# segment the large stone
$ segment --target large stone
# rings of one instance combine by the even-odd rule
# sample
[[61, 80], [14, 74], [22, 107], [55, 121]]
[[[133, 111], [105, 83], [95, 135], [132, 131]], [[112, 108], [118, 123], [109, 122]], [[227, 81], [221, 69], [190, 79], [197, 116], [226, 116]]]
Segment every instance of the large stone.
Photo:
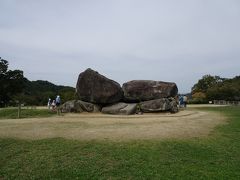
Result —
[[169, 99], [165, 98], [161, 98], [161, 99], [152, 100], [148, 101], [145, 101], [140, 103], [140, 108], [142, 112], [153, 112], [170, 111], [171, 109], [171, 105]]
[[170, 108], [171, 106], [170, 111], [172, 113], [177, 113], [179, 111], [178, 106], [178, 101], [177, 103], [176, 99], [172, 98], [168, 98], [170, 102]]
[[117, 114], [126, 115], [135, 114], [136, 112], [136, 110], [137, 104], [133, 103], [134, 104], [129, 104], [121, 102], [119, 103], [105, 107], [102, 108], [102, 113], [109, 114]]
[[94, 71], [90, 68], [79, 74], [78, 81], [76, 87], [76, 92], [80, 100], [93, 103], [100, 104], [110, 104], [118, 102], [122, 99], [123, 95], [122, 89], [118, 83], [110, 79], [109, 79], [95, 71]]
[[88, 112], [98, 112], [100, 111], [100, 107], [97, 105], [90, 103], [79, 100], [70, 100], [72, 101], [68, 101], [64, 103], [61, 107], [61, 111], [66, 113], [69, 112], [85, 112], [83, 111]]
[[144, 80], [134, 80], [126, 83], [124, 83], [122, 88], [124, 93], [124, 100], [127, 102], [135, 102], [146, 101], [150, 100], [163, 98], [174, 97], [177, 95], [178, 91], [178, 89], [175, 83], [158, 81]]

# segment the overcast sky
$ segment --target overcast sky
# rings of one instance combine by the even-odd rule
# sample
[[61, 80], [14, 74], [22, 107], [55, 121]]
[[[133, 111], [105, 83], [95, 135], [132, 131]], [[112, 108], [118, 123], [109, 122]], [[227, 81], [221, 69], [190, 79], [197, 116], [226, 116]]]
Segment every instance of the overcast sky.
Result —
[[192, 85], [205, 74], [217, 75], [230, 78], [240, 74], [240, 0], [234, 0], [60, 0], [0, 0], [0, 57], [9, 61], [11, 69], [21, 69], [29, 80], [47, 80], [56, 84], [75, 86], [79, 73], [89, 67], [121, 84], [130, 80], [137, 79], [158, 80], [176, 82], [181, 93], [190, 92]]

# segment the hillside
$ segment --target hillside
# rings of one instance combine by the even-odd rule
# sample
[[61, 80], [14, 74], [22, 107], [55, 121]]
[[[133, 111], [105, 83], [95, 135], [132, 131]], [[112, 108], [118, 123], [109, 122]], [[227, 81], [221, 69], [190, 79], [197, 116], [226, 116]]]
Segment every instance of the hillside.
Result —
[[75, 93], [75, 88], [67, 86], [57, 85], [54, 84], [50, 82], [41, 80], [34, 81], [30, 81], [27, 79], [25, 79], [24, 84], [24, 88], [20, 98], [21, 102], [27, 105], [46, 105], [48, 100], [48, 98], [55, 99], [56, 95], [60, 95], [62, 100], [62, 102], [64, 102], [71, 99], [74, 99]]

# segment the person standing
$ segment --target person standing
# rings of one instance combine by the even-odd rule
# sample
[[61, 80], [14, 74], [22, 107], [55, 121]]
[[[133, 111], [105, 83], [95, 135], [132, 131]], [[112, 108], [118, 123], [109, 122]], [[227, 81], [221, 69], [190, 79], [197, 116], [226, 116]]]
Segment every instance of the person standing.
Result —
[[185, 94], [183, 97], [183, 103], [185, 109], [187, 106], [187, 96]]
[[57, 95], [56, 99], [55, 102], [56, 100], [57, 113], [59, 116], [60, 112], [59, 109], [60, 111], [59, 107], [61, 103], [61, 99], [59, 95]]
[[183, 96], [181, 95], [179, 99], [179, 108], [182, 108], [184, 104], [183, 100]]
[[56, 107], [56, 103], [54, 99], [51, 104], [52, 110], [54, 111]]
[[60, 107], [61, 101], [61, 99], [59, 95], [57, 95], [56, 100], [55, 100], [57, 108], [59, 105]]
[[47, 106], [49, 110], [51, 107], [51, 98], [49, 98], [48, 101]]

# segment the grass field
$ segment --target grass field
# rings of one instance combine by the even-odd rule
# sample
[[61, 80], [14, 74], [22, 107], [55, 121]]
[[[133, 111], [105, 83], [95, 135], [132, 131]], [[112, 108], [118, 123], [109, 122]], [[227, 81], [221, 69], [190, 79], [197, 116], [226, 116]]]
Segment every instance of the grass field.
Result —
[[240, 179], [240, 107], [217, 107], [213, 108], [200, 108], [200, 110], [218, 112], [225, 116], [229, 122], [224, 125], [218, 126], [210, 136], [203, 138], [194, 138], [187, 140], [142, 140], [123, 142], [103, 141], [90, 141], [68, 140], [61, 138], [38, 140], [32, 140], [0, 139], [0, 179]]
[[[47, 109], [21, 109], [21, 114], [20, 118], [24, 118], [39, 117], [49, 117], [57, 114], [55, 113], [57, 112], [50, 111]], [[16, 108], [2, 108], [4, 109], [0, 109], [0, 119], [17, 119], [18, 117], [18, 109]]]

